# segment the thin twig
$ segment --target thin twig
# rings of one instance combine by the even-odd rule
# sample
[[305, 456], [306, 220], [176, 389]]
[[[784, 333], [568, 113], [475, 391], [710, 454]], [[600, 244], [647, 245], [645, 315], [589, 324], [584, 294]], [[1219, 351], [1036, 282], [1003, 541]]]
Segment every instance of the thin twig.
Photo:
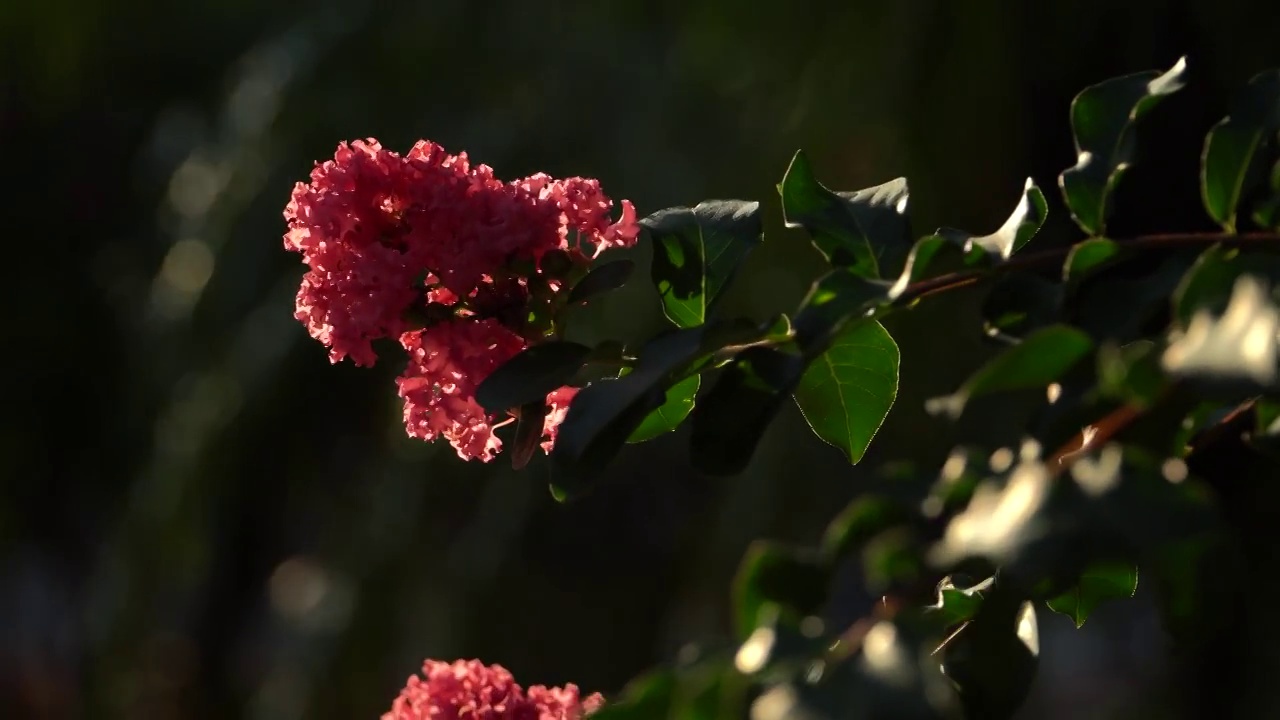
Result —
[[1104, 445], [1136, 420], [1144, 413], [1145, 409], [1132, 404], [1126, 404], [1117, 408], [1095, 422], [1085, 427], [1071, 440], [1054, 452], [1046, 463], [1051, 473], [1058, 474], [1067, 468], [1073, 458], [1080, 457], [1093, 447]]
[[[971, 285], [992, 274], [1034, 269], [1062, 262], [1072, 252], [1074, 245], [1015, 256], [1006, 262], [993, 268], [961, 271], [923, 280], [907, 286], [899, 300], [910, 302], [928, 295]], [[1242, 245], [1258, 243], [1275, 243], [1280, 245], [1280, 234], [1259, 232], [1239, 234], [1215, 233], [1169, 233], [1148, 235], [1114, 241], [1123, 250], [1142, 250], [1205, 246], [1217, 243], [1229, 245]]]

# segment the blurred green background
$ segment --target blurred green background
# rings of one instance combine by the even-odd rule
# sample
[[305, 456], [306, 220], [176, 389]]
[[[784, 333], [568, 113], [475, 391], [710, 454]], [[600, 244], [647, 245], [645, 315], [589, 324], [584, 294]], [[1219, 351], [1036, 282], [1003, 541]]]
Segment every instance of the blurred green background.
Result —
[[[1013, 207], [1028, 173], [1050, 192], [1052, 217], [1038, 245], [1074, 239], [1054, 189], [1057, 172], [1075, 162], [1066, 112], [1073, 94], [1089, 82], [1190, 58], [1192, 86], [1162, 105], [1145, 139], [1149, 147], [1120, 194], [1116, 233], [1205, 228], [1194, 176], [1201, 135], [1252, 73], [1280, 63], [1280, 4], [1239, 0], [1017, 2], [924, 0], [819, 2], [338, 2], [12, 0], [0, 5], [0, 125], [9, 150], [5, 193], [9, 331], [0, 453], [0, 715], [6, 718], [377, 718], [423, 658], [477, 657], [508, 666], [524, 684], [572, 682], [607, 693], [688, 643], [728, 639], [728, 584], [747, 541], [761, 536], [811, 542], [878, 464], [895, 458], [937, 463], [956, 442], [1015, 443], [1017, 423], [985, 410], [956, 427], [924, 415], [923, 399], [950, 391], [993, 348], [980, 338], [972, 296], [933, 301], [891, 324], [903, 353], [900, 399], [863, 464], [851, 469], [788, 408], [768, 433], [748, 474], [709, 479], [688, 468], [684, 432], [626, 451], [598, 493], [567, 506], [550, 499], [544, 461], [524, 471], [459, 461], [449, 448], [406, 439], [392, 380], [402, 362], [334, 366], [291, 314], [302, 265], [281, 247], [282, 211], [292, 186], [343, 139], [373, 136], [399, 151], [425, 136], [516, 177], [536, 172], [600, 177], [610, 195], [632, 199], [643, 213], [713, 197], [762, 199], [768, 208], [766, 244], [752, 257], [723, 311], [760, 318], [792, 308], [820, 267], [801, 232], [782, 230], [774, 188], [796, 148], [806, 149], [827, 185], [850, 190], [908, 175], [916, 233], [945, 224], [989, 233]], [[1025, 718], [1148, 717], [1166, 690], [1163, 636], [1141, 589], [1136, 603], [1104, 607], [1078, 634], [1065, 617], [1041, 615], [1045, 658]], [[581, 336], [640, 339], [663, 324], [653, 290], [638, 283], [580, 316]], [[849, 614], [872, 601], [853, 592]]]

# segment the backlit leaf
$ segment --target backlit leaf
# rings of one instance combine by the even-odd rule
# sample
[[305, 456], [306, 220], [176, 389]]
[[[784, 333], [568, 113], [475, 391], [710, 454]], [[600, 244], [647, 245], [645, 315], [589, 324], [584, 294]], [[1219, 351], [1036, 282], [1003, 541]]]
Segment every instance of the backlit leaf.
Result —
[[1071, 121], [1078, 157], [1077, 164], [1060, 175], [1059, 183], [1073, 218], [1084, 231], [1095, 236], [1103, 235], [1110, 210], [1109, 198], [1133, 160], [1135, 152], [1134, 125], [1164, 97], [1181, 89], [1187, 64], [1184, 57], [1165, 73], [1147, 71], [1111, 79], [1089, 87], [1076, 96], [1071, 107]]
[[841, 450], [852, 464], [860, 461], [868, 446], [892, 406], [897, 394], [899, 357], [897, 345], [879, 322], [867, 319], [848, 325], [822, 354], [810, 362], [793, 395], [807, 422], [818, 437]]

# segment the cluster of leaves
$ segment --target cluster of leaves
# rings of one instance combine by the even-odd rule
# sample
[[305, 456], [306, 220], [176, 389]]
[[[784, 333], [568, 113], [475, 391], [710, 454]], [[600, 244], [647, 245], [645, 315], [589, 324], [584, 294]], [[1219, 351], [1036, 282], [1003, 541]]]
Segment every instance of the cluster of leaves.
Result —
[[[939, 292], [983, 284], [985, 332], [1007, 345], [953, 394], [929, 401], [929, 412], [959, 420], [978, 396], [1034, 392], [1042, 398], [1023, 435], [998, 448], [958, 448], [938, 472], [898, 466], [836, 517], [818, 549], [758, 542], [743, 561], [734, 593], [738, 643], [647, 675], [599, 713], [598, 718], [737, 718], [881, 718], [1008, 717], [1026, 697], [1038, 660], [1037, 614], [1042, 606], [1083, 624], [1099, 602], [1135, 594], [1140, 569], [1158, 587], [1167, 622], [1179, 637], [1205, 609], [1196, 573], [1223, 538], [1248, 529], [1227, 527], [1228, 506], [1248, 494], [1223, 495], [1220, 456], [1230, 453], [1235, 482], [1274, 474], [1280, 435], [1280, 310], [1274, 289], [1280, 282], [1280, 69], [1257, 75], [1205, 140], [1201, 181], [1204, 206], [1222, 232], [1118, 239], [1106, 235], [1115, 190], [1135, 160], [1142, 121], [1184, 84], [1185, 61], [1169, 69], [1120, 77], [1086, 88], [1070, 107], [1079, 161], [1058, 177], [1063, 203], [1086, 237], [1069, 249], [1022, 252], [1047, 217], [1047, 198], [1030, 178], [1006, 223], [987, 236], [946, 228], [911, 242], [905, 178], [855, 192], [836, 192], [819, 183], [805, 154], [797, 153], [778, 188], [787, 225], [804, 229], [831, 266], [794, 312], [761, 322], [717, 317], [717, 304], [744, 257], [764, 238], [758, 202], [714, 201], [661, 211], [642, 221], [653, 248], [651, 275], [673, 329], [638, 345], [551, 343], [519, 355], [481, 387], [480, 402], [495, 410], [521, 406], [568, 382], [585, 386], [572, 405], [552, 455], [554, 492], [564, 499], [589, 488], [624, 444], [653, 438], [689, 420], [693, 464], [709, 474], [740, 472], [777, 411], [792, 397], [817, 435], [858, 463], [897, 396], [899, 349], [878, 320]], [[833, 605], [831, 585], [853, 567], [880, 602], [874, 615], [849, 625]], [[623, 283], [631, 266], [604, 265], [582, 281], [578, 299]]]

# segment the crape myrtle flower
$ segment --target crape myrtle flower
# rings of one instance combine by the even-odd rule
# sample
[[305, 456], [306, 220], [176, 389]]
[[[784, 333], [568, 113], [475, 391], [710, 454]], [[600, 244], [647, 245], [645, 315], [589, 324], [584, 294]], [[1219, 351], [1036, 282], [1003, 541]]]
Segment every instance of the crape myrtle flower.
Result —
[[382, 720], [580, 720], [603, 704], [603, 698], [597, 693], [583, 698], [575, 685], [568, 684], [562, 688], [538, 686], [523, 689], [506, 669], [499, 665], [485, 665], [477, 660], [459, 660], [451, 663], [426, 659], [420, 675], [411, 676], [406, 686], [393, 702], [391, 710], [382, 716]]
[[[504, 361], [548, 336], [545, 328], [526, 327], [533, 301], [555, 309], [554, 296], [563, 294], [562, 269], [544, 273], [543, 260], [555, 252], [557, 264], [585, 268], [605, 249], [635, 245], [639, 230], [633, 205], [623, 200], [619, 219], [613, 220], [614, 204], [594, 178], [556, 179], [541, 173], [509, 182], [500, 181], [489, 166], [472, 163], [465, 153], [450, 154], [437, 144], [421, 140], [405, 155], [384, 149], [375, 139], [340, 144], [332, 159], [316, 164], [308, 183], [298, 183], [286, 208], [285, 249], [299, 253], [308, 267], [297, 294], [295, 317], [327, 348], [332, 363], [349, 358], [358, 366], [372, 366], [378, 358], [372, 343], [395, 338], [410, 356], [407, 368], [397, 381], [408, 435], [428, 440], [445, 437], [464, 459], [491, 460], [502, 444], [492, 431], [504, 422], [486, 413], [473, 398], [476, 387]], [[549, 394], [542, 447], [549, 452], [575, 389], [563, 388]]]

